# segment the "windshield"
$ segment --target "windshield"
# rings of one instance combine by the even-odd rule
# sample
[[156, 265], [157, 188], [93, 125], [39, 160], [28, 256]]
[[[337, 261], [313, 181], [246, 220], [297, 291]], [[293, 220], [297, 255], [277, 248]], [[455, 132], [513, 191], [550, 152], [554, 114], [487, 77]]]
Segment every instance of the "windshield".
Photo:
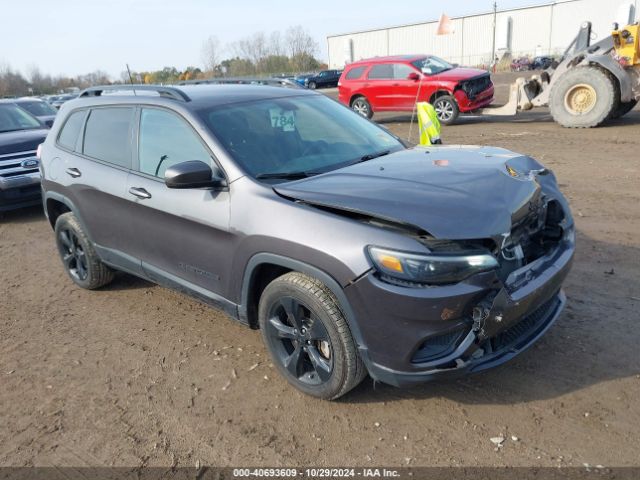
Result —
[[454, 66], [436, 56], [430, 56], [423, 59], [420, 59], [412, 62], [413, 65], [424, 73], [431, 75], [440, 73], [454, 68]]
[[19, 101], [21, 102], [16, 102], [19, 106], [26, 110], [33, 115], [37, 116], [56, 115], [57, 111], [47, 103], [43, 101]]
[[0, 133], [4, 132], [30, 129], [43, 128], [39, 121], [24, 110], [16, 105], [12, 104], [0, 104]]
[[400, 141], [386, 131], [332, 100], [321, 95], [276, 98], [238, 104], [224, 105], [202, 111], [201, 115], [210, 129], [229, 153], [251, 176], [264, 179], [269, 178], [277, 182], [296, 175], [302, 177], [328, 171], [404, 148]]

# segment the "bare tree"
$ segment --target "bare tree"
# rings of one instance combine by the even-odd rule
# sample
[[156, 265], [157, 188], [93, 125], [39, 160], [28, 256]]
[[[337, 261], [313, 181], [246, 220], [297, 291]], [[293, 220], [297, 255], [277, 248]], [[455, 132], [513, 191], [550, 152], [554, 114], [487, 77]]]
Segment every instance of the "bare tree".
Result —
[[109, 75], [105, 72], [100, 70], [96, 70], [96, 71], [83, 75], [78, 76], [76, 79], [79, 87], [84, 88], [91, 86], [100, 85], [106, 85], [111, 84], [111, 79]]
[[212, 35], [207, 38], [204, 42], [202, 48], [202, 58], [204, 66], [206, 71], [210, 72], [214, 72], [219, 65], [222, 50], [220, 42], [217, 37]]
[[53, 88], [53, 83], [52, 79], [50, 75], [46, 75], [42, 73], [37, 65], [29, 65], [28, 70], [27, 78], [31, 86], [32, 90], [34, 94], [40, 94], [48, 92]]
[[268, 50], [268, 54], [271, 56], [285, 56], [286, 52], [283, 43], [280, 32], [278, 31], [274, 31], [269, 35]]
[[314, 59], [315, 55], [319, 49], [319, 45], [316, 41], [301, 25], [289, 27], [286, 32], [286, 43], [289, 55], [291, 59], [292, 66], [298, 71], [304, 71], [309, 70], [314, 63]]
[[19, 72], [12, 70], [9, 65], [4, 63], [0, 65], [0, 98], [7, 96], [27, 95], [29, 92], [29, 84]]
[[267, 38], [264, 32], [255, 32], [252, 36], [244, 38], [234, 43], [232, 46], [237, 56], [250, 61], [258, 68], [262, 60], [269, 55], [269, 51]]

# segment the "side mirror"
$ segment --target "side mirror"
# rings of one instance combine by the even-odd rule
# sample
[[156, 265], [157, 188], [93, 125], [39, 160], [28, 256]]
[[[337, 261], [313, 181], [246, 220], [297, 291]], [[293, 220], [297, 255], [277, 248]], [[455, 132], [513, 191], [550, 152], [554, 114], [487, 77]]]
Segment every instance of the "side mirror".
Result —
[[221, 188], [227, 186], [226, 180], [220, 176], [214, 175], [210, 166], [201, 161], [185, 161], [170, 167], [166, 170], [164, 178], [166, 186], [169, 188], [181, 189], [204, 188]]
[[407, 77], [408, 80], [416, 81], [419, 80], [420, 77], [418, 73], [414, 72], [411, 72]]

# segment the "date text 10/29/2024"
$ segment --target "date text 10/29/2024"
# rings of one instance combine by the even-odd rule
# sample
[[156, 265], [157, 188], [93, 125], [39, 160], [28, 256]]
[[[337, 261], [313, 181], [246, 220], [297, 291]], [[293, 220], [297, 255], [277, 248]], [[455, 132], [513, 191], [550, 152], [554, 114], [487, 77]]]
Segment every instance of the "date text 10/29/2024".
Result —
[[234, 478], [250, 477], [259, 478], [293, 478], [297, 477], [310, 478], [398, 478], [402, 475], [396, 470], [383, 468], [307, 468], [303, 469], [289, 468], [239, 468], [233, 470], [233, 474]]

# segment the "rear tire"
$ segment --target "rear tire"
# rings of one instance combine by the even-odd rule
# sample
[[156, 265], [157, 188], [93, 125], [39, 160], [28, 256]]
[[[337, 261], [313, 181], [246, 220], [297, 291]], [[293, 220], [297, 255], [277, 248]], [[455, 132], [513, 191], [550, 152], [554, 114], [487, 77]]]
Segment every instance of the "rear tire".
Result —
[[367, 99], [363, 96], [358, 96], [352, 101], [351, 106], [352, 110], [366, 118], [370, 120], [373, 116], [373, 112], [370, 104]]
[[290, 384], [306, 394], [322, 399], [333, 400], [345, 394], [359, 384], [367, 374], [338, 301], [329, 288], [317, 279], [298, 272], [290, 272], [272, 281], [263, 292], [259, 304], [259, 324], [264, 341], [278, 370]]
[[74, 283], [82, 288], [89, 289], [96, 289], [110, 283], [114, 277], [114, 272], [100, 260], [91, 242], [73, 213], [69, 212], [59, 216], [56, 221], [55, 228], [56, 244], [65, 270]]
[[618, 97], [615, 82], [610, 73], [599, 68], [585, 66], [567, 70], [553, 86], [550, 95], [549, 107], [554, 120], [561, 125], [570, 128], [590, 128], [599, 126], [616, 110]]
[[441, 124], [450, 125], [456, 121], [459, 115], [459, 108], [456, 99], [450, 95], [443, 95], [436, 98], [432, 103]]

